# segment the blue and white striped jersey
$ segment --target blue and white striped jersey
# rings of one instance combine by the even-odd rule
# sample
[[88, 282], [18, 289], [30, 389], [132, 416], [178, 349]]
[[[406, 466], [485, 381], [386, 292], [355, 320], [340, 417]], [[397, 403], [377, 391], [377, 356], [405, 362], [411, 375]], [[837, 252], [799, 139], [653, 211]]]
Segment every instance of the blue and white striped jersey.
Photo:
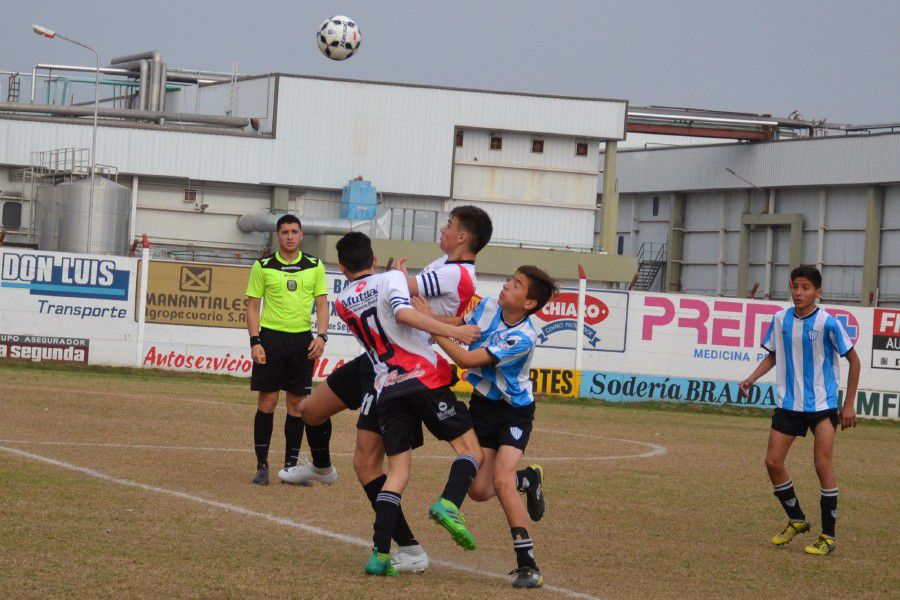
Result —
[[482, 332], [480, 338], [469, 347], [470, 350], [484, 348], [498, 361], [494, 364], [470, 369], [464, 378], [480, 393], [491, 400], [505, 401], [515, 407], [527, 406], [534, 402], [530, 377], [530, 367], [537, 335], [529, 316], [514, 324], [507, 324], [502, 317], [502, 311], [496, 298], [484, 298], [473, 310], [464, 316], [465, 323], [478, 325]]
[[838, 389], [840, 377], [839, 359], [853, 348], [852, 342], [842, 324], [833, 316], [820, 308], [804, 318], [796, 317], [792, 306], [775, 314], [762, 342], [763, 348], [775, 353], [777, 390], [781, 409], [803, 412], [813, 412], [838, 408]]

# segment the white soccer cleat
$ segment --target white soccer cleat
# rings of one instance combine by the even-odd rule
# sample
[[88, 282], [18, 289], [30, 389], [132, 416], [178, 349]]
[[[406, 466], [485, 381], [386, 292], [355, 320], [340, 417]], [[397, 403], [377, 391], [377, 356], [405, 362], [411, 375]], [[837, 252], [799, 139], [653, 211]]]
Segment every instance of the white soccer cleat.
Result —
[[408, 546], [400, 546], [394, 554], [391, 562], [395, 569], [399, 572], [420, 573], [425, 571], [429, 565], [429, 557], [420, 544]]
[[316, 467], [304, 457], [300, 464], [292, 467], [282, 468], [278, 473], [278, 477], [283, 483], [290, 484], [308, 486], [317, 481], [329, 486], [335, 483], [337, 479], [337, 472], [333, 465], [329, 467], [321, 469]]

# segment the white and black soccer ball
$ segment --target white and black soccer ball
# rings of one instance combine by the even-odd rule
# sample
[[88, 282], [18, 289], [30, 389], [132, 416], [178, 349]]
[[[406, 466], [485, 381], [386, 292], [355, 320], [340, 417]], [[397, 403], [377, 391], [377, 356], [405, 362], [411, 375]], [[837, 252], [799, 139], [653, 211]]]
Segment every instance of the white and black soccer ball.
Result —
[[317, 40], [320, 51], [329, 59], [341, 61], [345, 60], [355, 54], [361, 45], [361, 32], [353, 20], [346, 16], [336, 15], [324, 21], [317, 32]]

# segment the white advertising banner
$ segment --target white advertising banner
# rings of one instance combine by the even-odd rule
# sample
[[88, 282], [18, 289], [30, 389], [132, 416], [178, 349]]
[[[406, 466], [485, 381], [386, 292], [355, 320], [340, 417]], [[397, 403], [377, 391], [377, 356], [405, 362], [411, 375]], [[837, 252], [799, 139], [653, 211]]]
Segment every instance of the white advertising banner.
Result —
[[6, 337], [0, 355], [5, 354], [7, 358], [118, 365], [131, 364], [130, 355], [122, 350], [123, 345], [130, 343], [133, 347], [136, 331], [133, 313], [137, 259], [124, 257], [71, 254], [5, 247], [0, 249], [0, 333]]
[[[737, 386], [767, 354], [759, 345], [773, 314], [787, 305], [783, 302], [596, 289], [587, 288], [583, 331], [577, 331], [577, 289], [564, 282], [560, 295], [531, 318], [539, 337], [532, 366], [536, 369], [573, 369], [576, 343], [582, 343], [584, 364], [579, 379], [581, 395], [613, 401], [660, 400], [752, 405], [768, 407], [774, 406], [774, 371], [762, 379], [751, 402], [738, 400]], [[135, 293], [139, 259], [132, 258], [45, 252], [14, 248], [0, 248], [0, 360], [57, 361], [86, 364], [133, 365], [137, 341]], [[147, 314], [157, 311], [146, 325], [141, 364], [146, 367], [248, 377], [252, 366], [244, 321], [243, 290], [250, 267], [150, 262]], [[824, 305], [843, 325], [854, 344], [862, 366], [857, 405], [860, 416], [900, 419], [900, 310]], [[326, 354], [316, 365], [315, 378], [320, 380], [360, 353], [359, 345], [336, 315], [333, 302], [347, 282], [337, 269], [329, 268], [327, 278], [330, 315]], [[479, 276], [476, 293], [480, 296], [497, 296], [506, 278]], [[847, 361], [841, 360], [842, 389], [846, 386]]]

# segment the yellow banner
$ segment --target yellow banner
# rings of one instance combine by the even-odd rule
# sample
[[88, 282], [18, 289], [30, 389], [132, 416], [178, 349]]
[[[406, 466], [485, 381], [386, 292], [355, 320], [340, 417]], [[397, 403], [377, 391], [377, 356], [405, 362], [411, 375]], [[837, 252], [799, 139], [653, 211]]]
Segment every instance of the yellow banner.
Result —
[[227, 328], [246, 328], [246, 301], [245, 293], [250, 271], [249, 267], [210, 265], [164, 261], [150, 261], [149, 268], [146, 321], [150, 323]]
[[[581, 372], [573, 370], [549, 369], [530, 369], [530, 375], [533, 393], [540, 395], [549, 395], [569, 397], [578, 397], [580, 393], [580, 384]], [[470, 394], [473, 389], [471, 385], [463, 379], [465, 371], [457, 369], [461, 380], [451, 388], [455, 393]]]

